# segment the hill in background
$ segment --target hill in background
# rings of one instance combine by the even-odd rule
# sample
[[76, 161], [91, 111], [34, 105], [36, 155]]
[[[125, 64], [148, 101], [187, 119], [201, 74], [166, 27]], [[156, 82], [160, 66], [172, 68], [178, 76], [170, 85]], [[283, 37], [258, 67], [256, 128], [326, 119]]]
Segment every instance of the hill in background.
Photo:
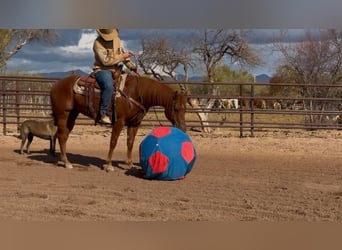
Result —
[[[73, 73], [82, 76], [86, 76], [90, 74], [78, 69], [76, 69], [76, 70], [61, 72], [56, 72], [44, 73], [40, 74], [44, 77], [49, 78], [63, 78]], [[271, 77], [266, 74], [261, 74], [256, 76], [256, 82], [263, 83], [268, 83], [270, 78]], [[190, 76], [190, 81], [196, 82], [198, 81], [202, 81], [203, 77], [201, 76], [192, 76], [191, 78]], [[179, 78], [182, 79], [182, 76]]]
[[81, 70], [77, 69], [77, 70], [68, 71], [64, 72], [56, 72], [44, 73], [40, 74], [44, 77], [49, 78], [63, 78], [68, 76], [73, 73], [81, 76], [86, 76], [90, 74], [88, 73], [87, 73]]
[[259, 76], [258, 74], [255, 78], [256, 82], [263, 83], [267, 83], [269, 82], [270, 76], [269, 76], [266, 74], [260, 74]]

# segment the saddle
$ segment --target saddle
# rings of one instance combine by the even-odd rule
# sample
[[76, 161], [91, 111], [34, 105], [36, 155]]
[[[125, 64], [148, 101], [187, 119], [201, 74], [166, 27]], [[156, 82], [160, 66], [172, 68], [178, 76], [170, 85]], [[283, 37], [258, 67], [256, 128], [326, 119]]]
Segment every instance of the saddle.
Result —
[[[85, 96], [85, 105], [87, 108], [87, 113], [86, 115], [92, 118], [96, 121], [98, 117], [99, 111], [97, 107], [100, 105], [95, 106], [95, 103], [99, 102], [101, 97], [101, 90], [99, 85], [95, 78], [95, 74], [91, 73], [90, 75], [86, 76], [82, 76], [78, 77], [74, 84], [73, 89], [75, 93]], [[113, 95], [112, 100], [112, 105], [109, 104], [108, 113], [112, 115], [112, 121], [116, 120], [115, 119], [115, 103], [116, 97], [119, 97], [125, 85], [125, 81], [128, 74], [122, 74], [120, 70], [116, 70], [113, 74], [113, 84], [115, 87], [116, 91]]]

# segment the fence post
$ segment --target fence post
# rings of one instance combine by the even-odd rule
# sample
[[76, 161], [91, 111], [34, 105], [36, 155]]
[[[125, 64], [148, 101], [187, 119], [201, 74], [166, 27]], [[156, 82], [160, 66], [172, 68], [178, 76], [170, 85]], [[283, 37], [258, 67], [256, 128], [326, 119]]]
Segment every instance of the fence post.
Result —
[[2, 100], [3, 116], [3, 135], [6, 135], [6, 122], [7, 124], [6, 119], [6, 104], [7, 102], [5, 100], [5, 83], [6, 82], [2, 81]]
[[19, 90], [20, 92], [19, 88], [19, 84], [18, 81], [15, 81], [16, 90], [15, 93], [16, 107], [15, 114], [16, 112], [17, 132], [19, 132], [20, 116], [20, 105]]
[[242, 102], [242, 98], [241, 100], [243, 92], [242, 87], [244, 85], [240, 84], [239, 85], [239, 105], [240, 109], [239, 107], [240, 123], [240, 138], [243, 138], [243, 117]]
[[251, 137], [254, 137], [254, 82], [250, 84], [251, 88], [251, 92], [250, 107], [251, 111], [250, 118], [250, 124], [251, 128], [250, 129], [251, 133]]

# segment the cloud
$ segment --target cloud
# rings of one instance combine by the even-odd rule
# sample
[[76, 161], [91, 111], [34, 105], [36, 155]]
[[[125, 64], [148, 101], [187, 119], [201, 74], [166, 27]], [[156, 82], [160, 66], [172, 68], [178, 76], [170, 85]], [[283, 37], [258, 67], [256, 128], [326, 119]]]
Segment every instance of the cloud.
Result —
[[[7, 68], [8, 71], [24, 71], [30, 73], [43, 73], [61, 71], [68, 71], [78, 69], [80, 69], [86, 72], [91, 72], [94, 59], [93, 48], [93, 43], [97, 36], [95, 29], [81, 29], [79, 30], [57, 30], [60, 34], [59, 39], [52, 44], [46, 44], [35, 42], [24, 47], [14, 56], [8, 61]], [[127, 45], [123, 39], [122, 46], [126, 47]], [[131, 34], [131, 39], [134, 39]]]
[[[65, 29], [56, 31], [61, 35], [53, 44], [45, 44], [36, 42], [23, 47], [15, 56], [8, 61], [8, 71], [22, 71], [34, 73], [43, 73], [61, 71], [68, 71], [80, 69], [86, 72], [91, 72], [94, 59], [92, 47], [97, 34], [94, 29]], [[119, 32], [123, 45], [126, 50], [130, 50], [136, 53], [141, 50], [140, 45], [141, 38], [145, 36], [158, 35], [172, 37], [176, 40], [179, 39], [194, 39], [194, 34], [199, 29], [120, 29]], [[265, 66], [253, 69], [254, 72], [271, 74], [275, 71], [276, 59], [279, 55], [275, 53], [265, 50], [265, 45], [271, 43], [279, 36], [280, 30], [274, 29], [251, 29], [247, 38], [252, 47], [259, 51], [266, 64]], [[302, 40], [306, 31], [302, 29], [289, 29], [286, 42], [294, 42]]]
[[86, 51], [92, 50], [93, 43], [97, 36], [96, 32], [90, 32], [87, 30], [83, 31], [81, 31], [81, 36], [77, 43], [77, 44], [65, 46], [63, 46], [60, 48], [66, 52], [76, 52], [76, 53], [80, 52], [82, 53]]
[[[93, 61], [93, 55], [92, 46], [93, 42], [96, 37], [96, 32], [93, 30], [66, 30], [65, 32], [61, 31], [60, 37], [53, 45], [49, 45], [40, 43], [33, 43], [26, 46], [8, 61], [7, 67], [8, 71], [24, 71], [32, 73], [43, 73], [61, 71], [68, 71], [76, 69], [80, 69], [90, 73]], [[73, 40], [69, 38], [73, 36]]]
[[203, 0], [191, 1], [177, 0], [160, 2], [156, 0], [139, 0], [121, 1], [119, 7], [116, 1], [104, 0], [96, 1], [96, 6], [101, 8], [100, 12], [94, 11], [94, 2], [89, 0], [66, 0], [54, 1], [38, 0], [24, 1], [13, 0], [2, 2], [0, 10], [0, 27], [17, 28], [30, 28], [35, 27], [39, 28], [54, 27], [64, 28], [101, 27], [109, 27], [115, 25], [119, 27], [132, 28], [213, 28], [221, 27], [228, 28], [274, 28], [337, 27], [341, 27], [341, 1], [337, 0], [258, 0], [238, 0], [233, 1], [219, 0]]

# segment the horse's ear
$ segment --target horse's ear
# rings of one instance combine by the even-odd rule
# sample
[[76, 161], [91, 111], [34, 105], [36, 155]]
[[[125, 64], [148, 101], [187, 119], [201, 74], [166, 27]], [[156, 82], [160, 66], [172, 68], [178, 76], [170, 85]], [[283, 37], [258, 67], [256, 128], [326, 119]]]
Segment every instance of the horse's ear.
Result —
[[188, 95], [188, 90], [183, 90], [185, 91], [181, 91], [179, 94], [183, 97], [187, 97]]
[[178, 92], [177, 90], [174, 92], [173, 99], [176, 100], [179, 98], [184, 97], [182, 96], [186, 97], [188, 93], [187, 89], [186, 91], [184, 91]]

